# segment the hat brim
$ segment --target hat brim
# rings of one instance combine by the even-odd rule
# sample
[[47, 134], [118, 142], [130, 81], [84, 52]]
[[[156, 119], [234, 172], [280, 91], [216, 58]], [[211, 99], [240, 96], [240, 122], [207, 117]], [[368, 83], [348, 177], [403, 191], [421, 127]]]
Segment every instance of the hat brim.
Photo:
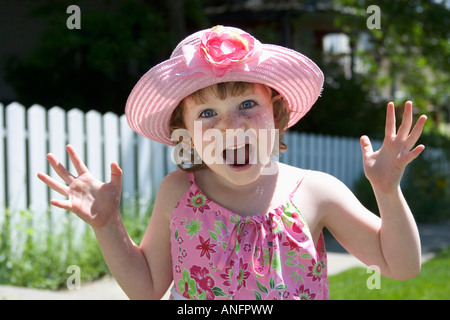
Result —
[[183, 75], [186, 67], [183, 56], [177, 56], [169, 59], [153, 67], [141, 78], [133, 89], [128, 98], [125, 111], [130, 127], [139, 134], [152, 140], [173, 146], [169, 124], [172, 114], [175, 109], [184, 98], [201, 89], [222, 82], [234, 82], [238, 81], [264, 84], [278, 91], [287, 102], [291, 112], [288, 127], [293, 125], [308, 112], [321, 93], [323, 82], [323, 74], [319, 67], [310, 59], [296, 51], [276, 45], [262, 44], [262, 49], [270, 54], [270, 59], [264, 60], [260, 64], [250, 71], [231, 69], [224, 75], [220, 77], [199, 72]]

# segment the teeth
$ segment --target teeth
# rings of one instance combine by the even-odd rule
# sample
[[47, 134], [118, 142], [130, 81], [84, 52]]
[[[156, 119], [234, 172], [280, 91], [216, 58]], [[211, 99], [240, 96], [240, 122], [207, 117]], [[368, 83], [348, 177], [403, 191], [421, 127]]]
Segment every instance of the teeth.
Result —
[[235, 146], [227, 148], [227, 150], [235, 150], [246, 146], [244, 145], [240, 145], [242, 146]]

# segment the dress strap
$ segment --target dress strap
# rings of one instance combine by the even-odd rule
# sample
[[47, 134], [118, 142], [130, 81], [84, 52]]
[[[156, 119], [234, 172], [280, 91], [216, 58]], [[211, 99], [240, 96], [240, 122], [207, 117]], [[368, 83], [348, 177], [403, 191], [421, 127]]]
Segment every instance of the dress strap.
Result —
[[303, 170], [304, 172], [300, 179], [297, 182], [295, 187], [291, 193], [290, 193], [289, 197], [292, 198], [295, 194], [303, 181], [306, 175], [308, 174], [309, 170]]
[[195, 183], [195, 179], [194, 172], [188, 172], [188, 178], [191, 185], [193, 185]]

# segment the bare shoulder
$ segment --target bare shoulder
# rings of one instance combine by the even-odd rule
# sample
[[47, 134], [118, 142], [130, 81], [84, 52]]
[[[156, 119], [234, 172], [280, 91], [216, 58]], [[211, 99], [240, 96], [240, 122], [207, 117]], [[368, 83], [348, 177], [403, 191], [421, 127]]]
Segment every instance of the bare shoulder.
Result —
[[350, 222], [365, 220], [375, 225], [377, 224], [375, 217], [371, 212], [364, 207], [350, 189], [340, 180], [329, 174], [317, 171], [311, 171], [306, 175], [302, 184], [303, 192], [300, 196], [302, 197], [302, 201], [305, 202], [315, 209], [319, 225], [326, 227], [331, 231], [336, 225], [344, 221]]
[[277, 163], [278, 169], [279, 180], [284, 184], [290, 182], [288, 181], [292, 181], [295, 183], [299, 181], [308, 171], [308, 170], [303, 169], [293, 166], [279, 162]]
[[166, 212], [170, 217], [170, 215], [180, 199], [189, 188], [190, 184], [188, 177], [188, 175], [184, 170], [178, 169], [168, 174], [162, 181], [157, 194], [155, 201], [155, 208]]
[[345, 184], [333, 176], [323, 172], [303, 169], [280, 163], [279, 166], [279, 173], [284, 182], [292, 180], [296, 184], [301, 178], [302, 182], [299, 188], [300, 193], [314, 194], [316, 199], [325, 201], [327, 199], [332, 200], [334, 197], [334, 193], [341, 190], [349, 191]]
[[[280, 170], [279, 174], [283, 181], [283, 184], [287, 184], [290, 186], [285, 190], [290, 192], [295, 191], [292, 195], [291, 200], [300, 211], [307, 222], [311, 232], [314, 242], [317, 243], [321, 232], [327, 223], [327, 215], [339, 211], [338, 207], [341, 205], [342, 198], [346, 198], [352, 192], [340, 181], [331, 175], [319, 171], [307, 170], [285, 165], [279, 165]], [[299, 180], [302, 183], [298, 184]]]
[[323, 227], [327, 226], [328, 218], [331, 214], [335, 218], [339, 217], [341, 212], [347, 212], [349, 207], [360, 207], [359, 202], [348, 187], [338, 179], [331, 175], [323, 172], [312, 170], [305, 170], [302, 182], [299, 187], [292, 200], [301, 211], [305, 218], [308, 222], [314, 234], [318, 235]]
[[337, 193], [346, 192], [350, 192], [347, 186], [341, 181], [335, 177], [327, 173], [321, 172], [322, 171], [309, 170], [305, 176], [304, 180], [302, 184], [305, 189], [310, 189], [313, 193], [321, 190], [324, 191], [320, 193], [324, 196], [320, 198], [323, 200], [329, 199], [330, 200], [334, 199]]
[[317, 213], [321, 215], [321, 218], [330, 213], [335, 213], [342, 209], [346, 210], [347, 207], [356, 206], [360, 207], [360, 204], [353, 192], [341, 181], [335, 177], [329, 174], [323, 172], [311, 170], [306, 174], [301, 186], [303, 191], [303, 201], [310, 201], [317, 209]]
[[184, 192], [189, 188], [190, 184], [187, 172], [184, 171], [180, 169], [174, 171], [169, 173], [163, 180], [161, 186], [167, 188], [167, 187], [172, 188], [173, 188], [172, 192], [180, 192], [184, 190]]
[[302, 169], [284, 164], [279, 164], [279, 188], [285, 188], [284, 192], [291, 192], [295, 190], [292, 199], [296, 205], [300, 205], [303, 207], [307, 207], [309, 212], [314, 212], [314, 216], [323, 211], [325, 204], [335, 202], [338, 198], [337, 193], [340, 193], [347, 188], [342, 182], [329, 174], [318, 171]]

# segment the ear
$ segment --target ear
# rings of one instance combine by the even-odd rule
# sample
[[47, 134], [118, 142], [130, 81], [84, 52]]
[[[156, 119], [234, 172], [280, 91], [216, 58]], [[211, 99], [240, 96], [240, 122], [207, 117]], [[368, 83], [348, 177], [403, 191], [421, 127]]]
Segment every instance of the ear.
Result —
[[272, 103], [274, 120], [275, 128], [279, 129], [281, 132], [285, 132], [287, 129], [288, 124], [290, 119], [290, 110], [287, 103], [286, 102], [281, 95], [278, 95], [273, 98], [272, 99]]
[[183, 116], [184, 104], [183, 99], [174, 110], [172, 113], [169, 124], [169, 127], [172, 132], [178, 129], [186, 129]]

